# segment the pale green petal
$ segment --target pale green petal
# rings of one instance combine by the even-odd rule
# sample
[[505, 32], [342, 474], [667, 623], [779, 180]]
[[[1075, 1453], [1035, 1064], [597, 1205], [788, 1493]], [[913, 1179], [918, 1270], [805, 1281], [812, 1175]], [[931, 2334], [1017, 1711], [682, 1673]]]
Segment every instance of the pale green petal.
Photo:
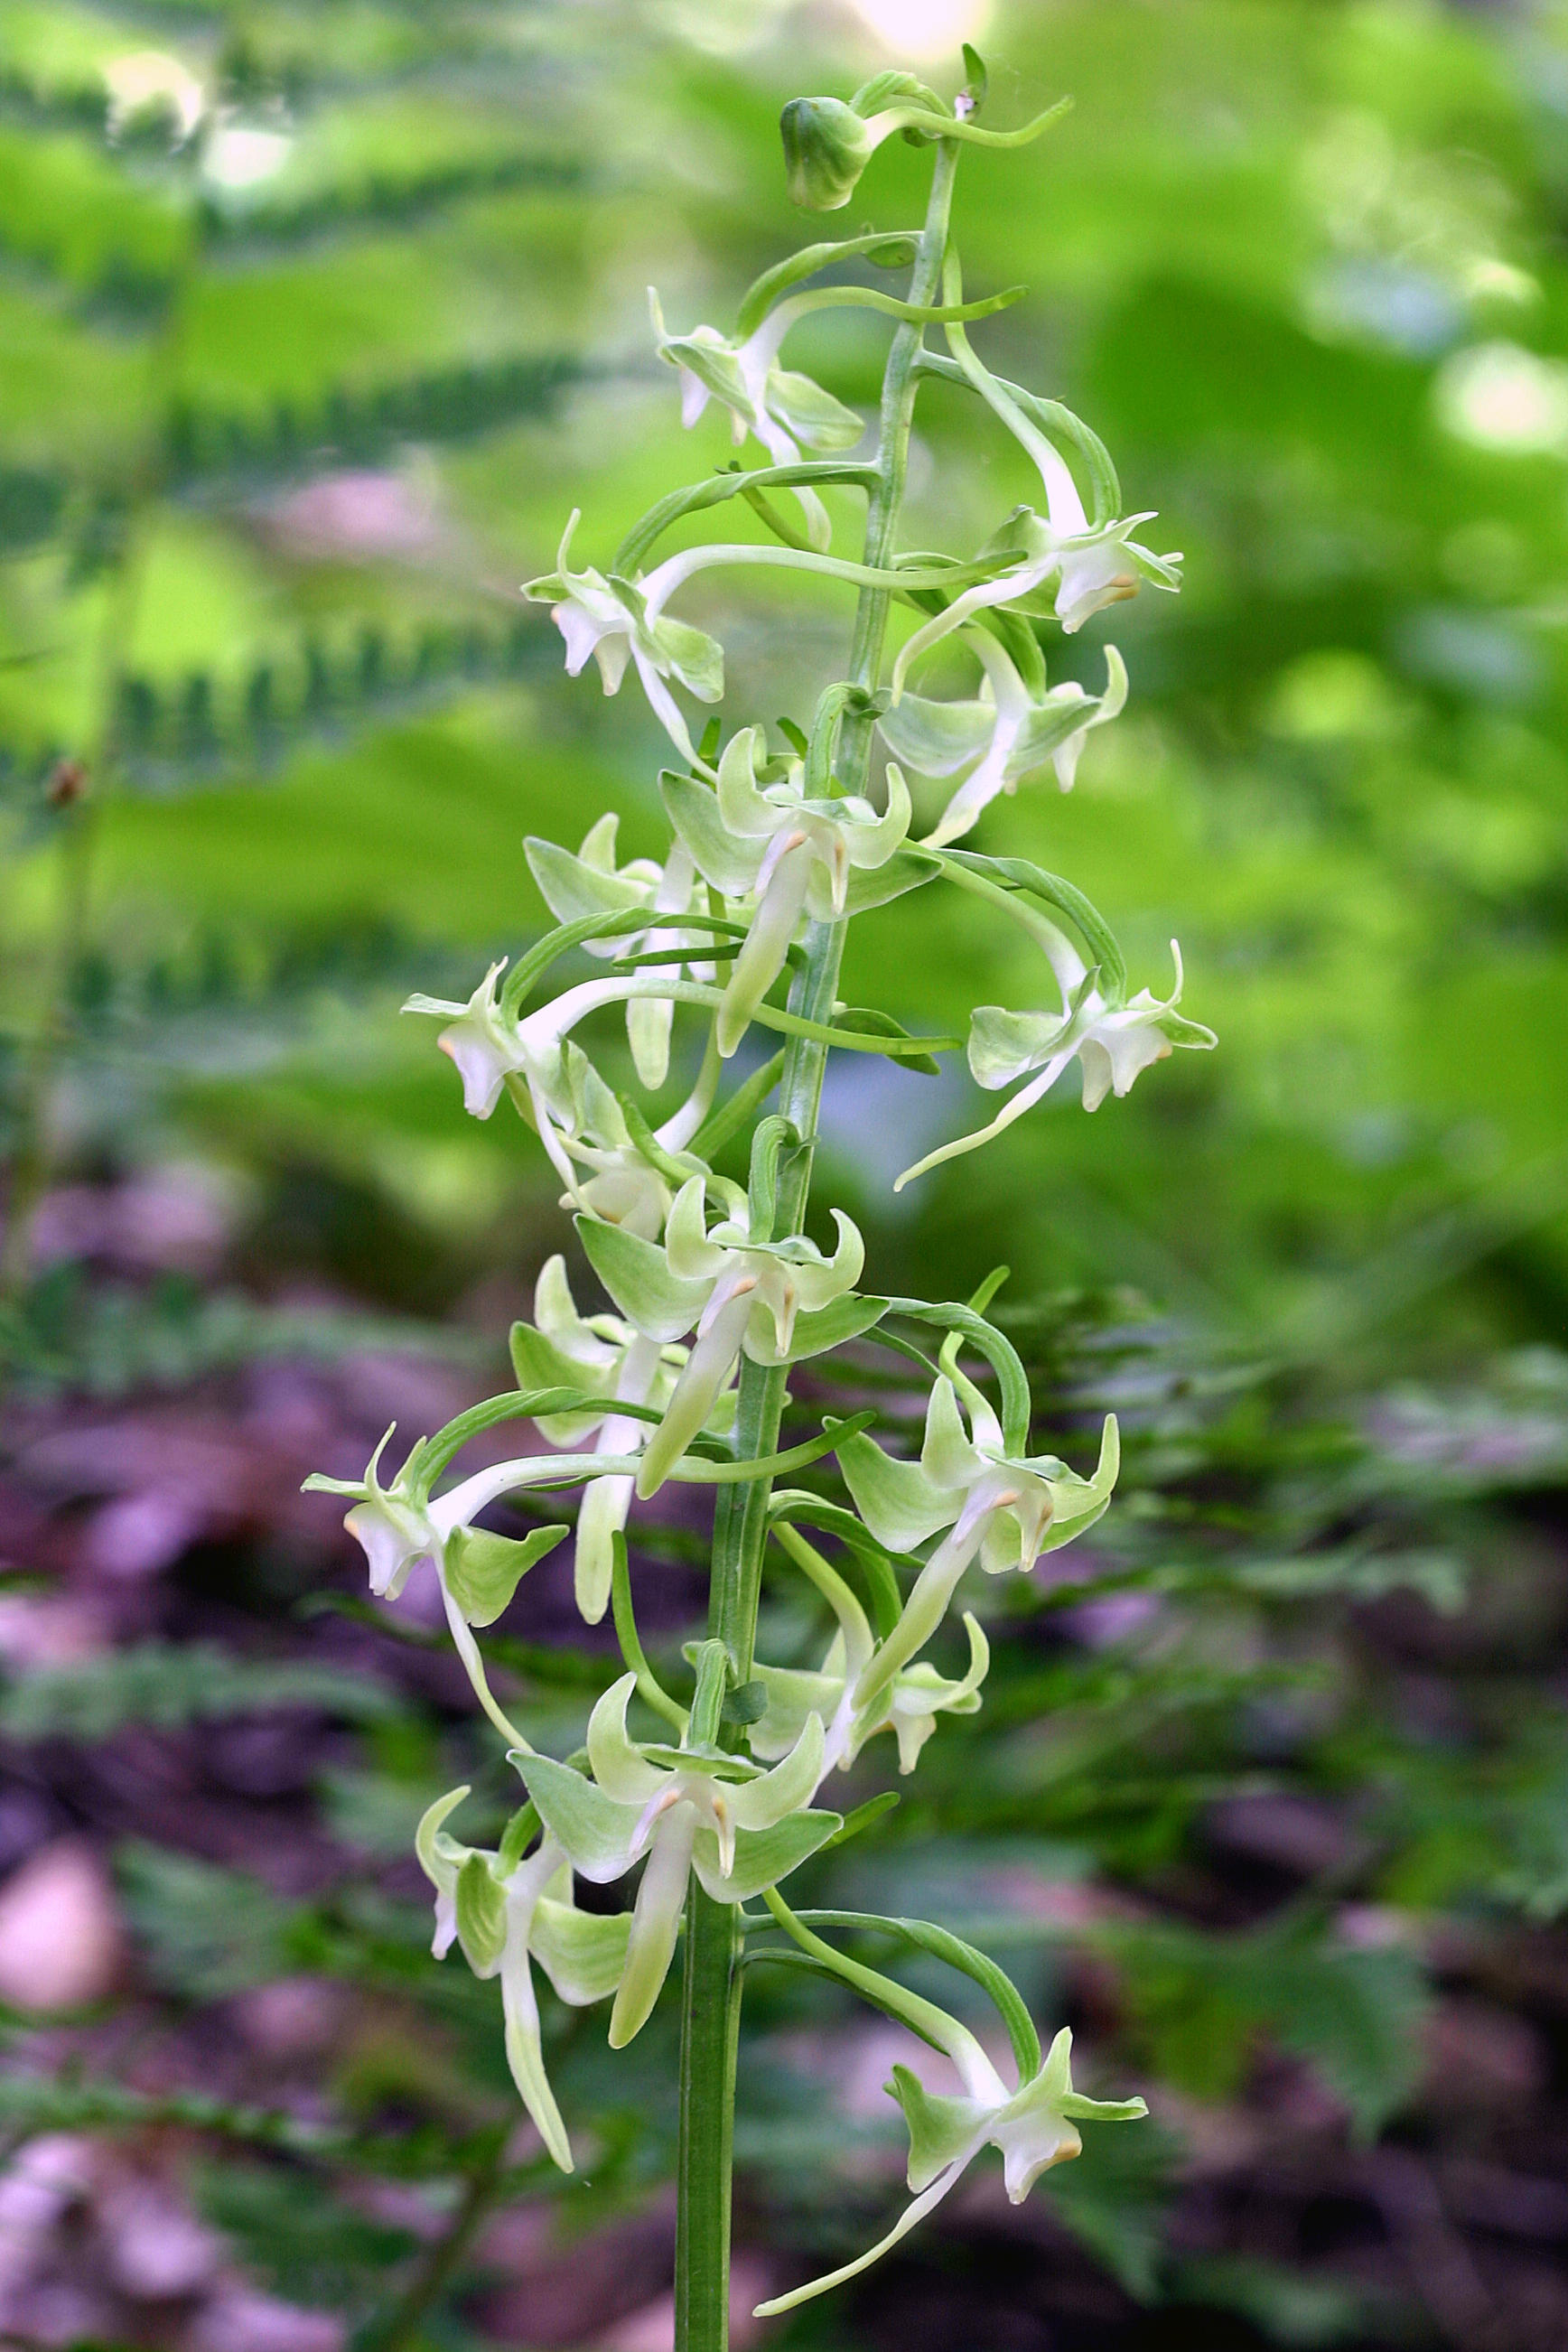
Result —
[[693, 1328], [706, 1302], [710, 1285], [681, 1280], [671, 1272], [662, 1248], [622, 1228], [580, 1215], [574, 1221], [591, 1265], [621, 1312], [646, 1337], [667, 1343], [678, 1339]]
[[611, 2049], [624, 2048], [646, 2021], [662, 1988], [672, 1958], [689, 1874], [694, 1822], [693, 1808], [682, 1803], [665, 1815], [655, 1829], [632, 1919], [624, 1971], [616, 1994], [607, 2037]]
[[886, 866], [902, 844], [910, 829], [912, 809], [907, 784], [899, 765], [890, 761], [887, 769], [888, 808], [875, 823], [844, 826], [846, 845], [850, 866], [858, 869], [874, 869]]
[[488, 1856], [471, 1852], [458, 1874], [456, 1888], [457, 1933], [466, 1958], [476, 1975], [484, 1978], [493, 1973], [500, 1959], [507, 1939], [507, 1902], [502, 1889], [494, 1877]]
[[1016, 1012], [986, 1004], [973, 1010], [967, 1055], [971, 1074], [981, 1087], [993, 1091], [1043, 1066], [1058, 1048], [1068, 1024], [1065, 1014], [1044, 1012]]
[[586, 1624], [601, 1622], [611, 1595], [614, 1559], [614, 1538], [625, 1528], [635, 1487], [632, 1477], [610, 1475], [595, 1478], [586, 1487], [578, 1508], [574, 1549], [574, 1580], [575, 1603]]
[[607, 1916], [584, 1913], [569, 1904], [545, 1898], [538, 1902], [531, 1936], [532, 1948], [560, 1998], [573, 2006], [584, 2006], [609, 1997], [617, 1990], [625, 1967], [632, 1918], [626, 1912]]
[[652, 894], [647, 882], [624, 877], [585, 862], [554, 843], [531, 835], [524, 842], [525, 855], [535, 884], [557, 921], [565, 925], [590, 917], [613, 915], [647, 905]]
[[886, 1312], [885, 1302], [879, 1298], [846, 1297], [817, 1311], [802, 1311], [796, 1316], [788, 1349], [780, 1351], [771, 1316], [759, 1308], [748, 1320], [743, 1351], [752, 1361], [768, 1366], [797, 1362], [836, 1348], [872, 1328]]
[[702, 1286], [705, 1294], [726, 1266], [727, 1250], [708, 1239], [705, 1213], [707, 1179], [699, 1173], [687, 1181], [674, 1196], [665, 1225], [665, 1253], [671, 1273], [681, 1281]]
[[889, 1549], [903, 1553], [957, 1518], [963, 1496], [937, 1487], [918, 1463], [892, 1459], [863, 1432], [843, 1441], [837, 1448], [837, 1457], [858, 1513], [878, 1540]]
[[630, 1846], [638, 1819], [638, 1808], [616, 1803], [581, 1774], [552, 1759], [534, 1755], [514, 1755], [512, 1759], [546, 1826], [579, 1873], [594, 1883], [608, 1883], [624, 1874], [633, 1863]]
[[878, 726], [892, 751], [919, 773], [932, 778], [945, 778], [981, 756], [991, 741], [998, 716], [994, 705], [975, 700], [936, 701], [908, 694], [879, 717]]
[[1096, 1523], [1108, 1507], [1120, 1469], [1119, 1427], [1115, 1415], [1105, 1417], [1099, 1461], [1093, 1477], [1087, 1482], [1069, 1473], [1060, 1481], [1053, 1482], [1055, 1507], [1052, 1521], [1041, 1548], [1042, 1554], [1062, 1547]]
[[907, 2066], [895, 2063], [887, 2091], [901, 2106], [911, 2139], [907, 2180], [910, 2190], [919, 2195], [951, 2164], [968, 2161], [983, 2144], [992, 2110], [978, 2099], [931, 2093]]
[[[521, 1321], [513, 1324], [510, 1337], [510, 1353], [518, 1387], [527, 1391], [559, 1388], [600, 1391], [600, 1380], [595, 1369], [568, 1357], [545, 1333]], [[604, 1417], [602, 1412], [578, 1413], [565, 1412], [534, 1417], [536, 1425], [552, 1446], [563, 1448], [575, 1444], [596, 1430]]]
[[850, 915], [868, 911], [931, 881], [940, 870], [934, 858], [924, 856], [916, 851], [901, 848], [884, 865], [872, 871], [855, 869], [849, 875], [846, 898], [846, 911]]
[[689, 625], [666, 616], [647, 626], [640, 633], [652, 648], [658, 667], [667, 675], [671, 675], [699, 699], [710, 703], [721, 700], [723, 693], [723, 648], [717, 639]]
[[543, 1527], [517, 1540], [485, 1530], [460, 1527], [447, 1538], [443, 1559], [443, 1574], [447, 1589], [468, 1624], [481, 1628], [494, 1622], [510, 1604], [522, 1577], [566, 1535], [565, 1527]]
[[761, 1682], [767, 1695], [766, 1713], [748, 1730], [751, 1751], [762, 1760], [772, 1761], [787, 1756], [799, 1738], [813, 1712], [826, 1720], [843, 1696], [844, 1675], [772, 1667], [757, 1663], [752, 1669], [753, 1678]]
[[554, 2163], [565, 2172], [574, 2169], [570, 2142], [544, 2069], [537, 2009], [530, 1968], [527, 1938], [521, 1936], [510, 1940], [501, 1966], [505, 2053], [516, 2087]]
[[865, 420], [803, 373], [775, 366], [767, 374], [764, 398], [768, 412], [805, 446], [818, 454], [833, 454], [851, 448], [865, 436]]
[[731, 1812], [738, 1829], [766, 1830], [808, 1803], [822, 1776], [824, 1733], [822, 1718], [815, 1714], [808, 1717], [796, 1747], [768, 1773], [727, 1793]]
[[933, 1486], [947, 1492], [968, 1487], [985, 1468], [965, 1430], [952, 1382], [944, 1377], [934, 1384], [929, 1399], [921, 1461], [921, 1469]]
[[727, 835], [765, 843], [789, 821], [789, 813], [763, 797], [755, 782], [758, 753], [766, 754], [760, 728], [753, 726], [740, 730], [726, 746], [719, 764], [716, 802], [719, 816]]
[[842, 1817], [833, 1811], [808, 1810], [789, 1816], [770, 1828], [758, 1831], [736, 1830], [734, 1864], [728, 1877], [722, 1873], [716, 1833], [706, 1828], [697, 1830], [691, 1862], [706, 1892], [716, 1901], [747, 1902], [782, 1880], [816, 1852], [842, 1825]]
[[423, 1871], [438, 1892], [449, 1892], [456, 1882], [457, 1865], [445, 1854], [437, 1840], [446, 1820], [470, 1793], [470, 1784], [463, 1784], [437, 1800], [423, 1813], [415, 1833], [416, 1854]]
[[585, 1744], [597, 1787], [618, 1803], [640, 1808], [660, 1794], [670, 1776], [647, 1762], [630, 1738], [626, 1725], [626, 1706], [637, 1685], [637, 1675], [629, 1672], [608, 1688], [598, 1700], [589, 1718]]
[[669, 821], [705, 878], [727, 897], [742, 897], [753, 889], [765, 845], [763, 841], [737, 840], [725, 828], [713, 791], [692, 777], [666, 770], [659, 778], [660, 792]]

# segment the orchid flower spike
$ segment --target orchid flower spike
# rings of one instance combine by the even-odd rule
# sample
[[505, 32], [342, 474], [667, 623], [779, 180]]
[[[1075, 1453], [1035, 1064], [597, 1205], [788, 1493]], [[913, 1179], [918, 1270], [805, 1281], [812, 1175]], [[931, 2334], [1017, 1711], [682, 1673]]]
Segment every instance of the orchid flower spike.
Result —
[[982, 696], [973, 700], [935, 701], [907, 694], [879, 718], [881, 731], [896, 756], [920, 773], [937, 778], [964, 773], [964, 780], [921, 846], [940, 848], [967, 834], [992, 800], [1050, 764], [1062, 792], [1071, 791], [1089, 731], [1117, 717], [1125, 704], [1128, 677], [1116, 647], [1105, 646], [1107, 681], [1104, 694], [1095, 698], [1074, 680], [1037, 694], [1031, 692], [1005, 651], [988, 630], [973, 632], [973, 646], [986, 674]]
[[751, 726], [735, 734], [721, 759], [716, 793], [690, 777], [666, 772], [660, 779], [667, 813], [701, 874], [730, 898], [755, 894], [756, 904], [743, 947], [735, 961], [718, 1016], [717, 1035], [721, 1055], [733, 1055], [757, 1007], [781, 971], [803, 914], [824, 922], [879, 903], [888, 891], [870, 877], [888, 866], [907, 838], [911, 812], [909, 793], [897, 766], [889, 764], [887, 813], [879, 814], [864, 797], [807, 798], [802, 761], [768, 761], [763, 730]]
[[[678, 370], [681, 398], [681, 422], [688, 429], [696, 425], [712, 398], [729, 412], [733, 443], [739, 447], [751, 434], [763, 445], [776, 466], [798, 463], [803, 448], [825, 457], [852, 448], [864, 436], [864, 420], [807, 376], [779, 364], [780, 346], [798, 313], [798, 306], [778, 304], [745, 340], [727, 339], [712, 327], [701, 324], [681, 337], [668, 333], [657, 291], [649, 288], [649, 305], [659, 357]], [[800, 485], [794, 489], [805, 517], [808, 544], [825, 551], [832, 534], [826, 509], [813, 489]]]
[[[1092, 1527], [1107, 1509], [1120, 1465], [1118, 1425], [1114, 1416], [1106, 1416], [1096, 1472], [1086, 1481], [1053, 1456], [1009, 1457], [1000, 1424], [984, 1395], [954, 1366], [932, 1386], [920, 1461], [895, 1460], [862, 1432], [849, 1436], [837, 1449], [839, 1465], [860, 1516], [879, 1544], [904, 1554], [942, 1529], [949, 1530], [921, 1569], [894, 1630], [863, 1667], [853, 1695], [858, 1708], [867, 1706], [893, 1674], [919, 1654], [939, 1627], [964, 1571], [977, 1559], [986, 1572], [1029, 1571], [1039, 1556], [1060, 1548]], [[965, 1431], [961, 1397], [971, 1424]]]
[[[849, 1769], [868, 1740], [890, 1729], [897, 1739], [900, 1774], [910, 1775], [941, 1714], [973, 1715], [982, 1706], [980, 1693], [989, 1664], [989, 1645], [974, 1615], [963, 1618], [971, 1653], [968, 1670], [961, 1679], [946, 1678], [925, 1660], [898, 1668], [886, 1679], [868, 1673], [879, 1646], [860, 1603], [841, 1577], [794, 1528], [785, 1526], [773, 1532], [828, 1601], [839, 1623], [820, 1670], [784, 1669], [756, 1663], [752, 1671], [767, 1695], [767, 1710], [748, 1733], [752, 1754], [769, 1761], [792, 1748], [810, 1714], [819, 1715], [825, 1725], [824, 1771]], [[857, 1707], [855, 1692], [864, 1677], [872, 1695], [867, 1704]]]
[[[688, 1358], [686, 1349], [645, 1338], [628, 1324], [610, 1315], [580, 1316], [570, 1290], [564, 1260], [556, 1254], [542, 1267], [534, 1293], [534, 1324], [515, 1323], [510, 1339], [518, 1384], [521, 1389], [580, 1388], [623, 1403], [664, 1410]], [[625, 1530], [635, 1487], [633, 1475], [622, 1474], [598, 1477], [587, 1487], [579, 1505], [574, 1549], [574, 1590], [577, 1607], [587, 1623], [600, 1622], [611, 1593], [615, 1536]], [[649, 1425], [635, 1415], [607, 1412], [536, 1416], [541, 1433], [554, 1446], [574, 1445], [597, 1432], [595, 1452], [623, 1456], [639, 1453]], [[733, 1424], [735, 1392], [722, 1389], [706, 1416], [709, 1429], [723, 1432]]]
[[[639, 1496], [651, 1496], [708, 1420], [740, 1353], [764, 1366], [792, 1362], [835, 1346], [877, 1319], [879, 1303], [847, 1300], [864, 1264], [863, 1240], [851, 1219], [835, 1208], [839, 1243], [831, 1259], [802, 1234], [774, 1240], [752, 1236], [746, 1197], [737, 1187], [698, 1175], [681, 1188], [671, 1207], [662, 1249], [623, 1229], [578, 1219], [578, 1232], [596, 1275], [628, 1321], [648, 1339], [667, 1344], [693, 1330], [696, 1338], [658, 1424], [642, 1454], [636, 1485]], [[709, 1230], [706, 1211], [710, 1183], [727, 1204], [727, 1213]]]
[[501, 1978], [507, 2060], [516, 2086], [555, 2164], [567, 2173], [574, 2169], [570, 2143], [544, 2068], [531, 1958], [539, 1959], [559, 1997], [571, 2005], [585, 2006], [615, 1993], [625, 1969], [631, 1922], [626, 1916], [584, 1915], [573, 1904], [570, 1865], [563, 1849], [547, 1833], [527, 1859], [468, 1847], [446, 1831], [444, 1822], [470, 1791], [464, 1785], [441, 1797], [423, 1816], [415, 1838], [418, 1861], [437, 1891], [433, 1955], [440, 1960], [457, 1939], [477, 1978]]
[[628, 660], [635, 666], [652, 709], [685, 761], [698, 763], [686, 722], [667, 682], [673, 679], [705, 704], [720, 701], [723, 692], [723, 653], [719, 642], [690, 625], [667, 617], [648, 604], [639, 583], [592, 569], [574, 572], [569, 564], [570, 544], [581, 514], [574, 509], [561, 541], [555, 572], [525, 583], [522, 592], [531, 601], [548, 603], [566, 646], [566, 673], [576, 677], [592, 654], [597, 664], [606, 696], [618, 692]]
[[[684, 845], [677, 843], [662, 865], [651, 859], [635, 859], [617, 868], [615, 853], [619, 817], [612, 811], [593, 824], [575, 856], [545, 840], [530, 835], [523, 846], [535, 884], [559, 923], [570, 924], [589, 917], [616, 915], [645, 908], [653, 916], [685, 914], [691, 909], [699, 887], [692, 860]], [[627, 1002], [627, 1036], [639, 1081], [650, 1091], [660, 1087], [667, 1078], [673, 1006], [668, 999], [638, 998]], [[669, 974], [679, 976], [683, 961], [678, 951], [690, 947], [694, 953], [685, 960], [694, 978], [710, 982], [714, 965], [701, 952], [710, 943], [702, 933], [689, 934], [678, 928], [651, 924], [647, 931], [583, 942], [588, 955], [605, 959], [670, 950]]]
[[1081, 1061], [1083, 1106], [1092, 1113], [1110, 1092], [1124, 1097], [1141, 1071], [1169, 1056], [1173, 1049], [1210, 1050], [1218, 1043], [1215, 1032], [1176, 1013], [1184, 979], [1179, 948], [1171, 941], [1176, 980], [1170, 997], [1157, 1001], [1146, 988], [1127, 1003], [1109, 1003], [1069, 944], [1057, 933], [1058, 944], [1052, 959], [1065, 997], [1061, 1013], [1012, 1012], [992, 1005], [973, 1011], [967, 1052], [971, 1072], [979, 1085], [992, 1091], [1029, 1077], [990, 1124], [933, 1150], [895, 1180], [895, 1191], [937, 1165], [993, 1140], [1046, 1095], [1075, 1057]]
[[1037, 2074], [1010, 2092], [972, 2036], [950, 2037], [950, 2053], [964, 2084], [959, 2095], [932, 2093], [907, 2066], [895, 2065], [886, 2090], [902, 2107], [911, 2140], [907, 2179], [913, 2200], [887, 2236], [857, 2260], [756, 2308], [756, 2316], [777, 2315], [860, 2274], [893, 2247], [947, 2195], [987, 2143], [1002, 2152], [1007, 2196], [1019, 2204], [1043, 2172], [1082, 2153], [1079, 2121], [1116, 2122], [1138, 2119], [1148, 2114], [1143, 2099], [1100, 2102], [1074, 2092], [1070, 2069], [1072, 2032], [1064, 2026], [1056, 2036]]
[[593, 1779], [532, 1753], [513, 1759], [543, 1822], [582, 1877], [601, 1885], [619, 1879], [647, 1855], [608, 2036], [612, 2047], [621, 2048], [639, 2031], [654, 2006], [668, 1969], [691, 1870], [713, 1901], [734, 1904], [752, 1897], [798, 1866], [842, 1825], [838, 1814], [807, 1810], [821, 1774], [823, 1727], [813, 1717], [788, 1755], [769, 1772], [716, 1747], [641, 1747], [628, 1736], [625, 1714], [637, 1677], [628, 1673], [605, 1693], [593, 1711], [585, 1738]]

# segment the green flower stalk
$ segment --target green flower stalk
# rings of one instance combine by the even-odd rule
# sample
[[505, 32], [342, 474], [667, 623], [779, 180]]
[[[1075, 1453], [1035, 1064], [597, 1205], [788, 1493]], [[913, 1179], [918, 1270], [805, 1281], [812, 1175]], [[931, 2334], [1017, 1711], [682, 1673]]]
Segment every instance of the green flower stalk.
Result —
[[[985, 73], [970, 54], [968, 86], [952, 104], [907, 75], [881, 75], [849, 100], [794, 100], [782, 124], [791, 193], [810, 206], [839, 208], [895, 131], [931, 156], [924, 226], [814, 245], [765, 273], [742, 299], [733, 330], [670, 334], [654, 300], [658, 355], [677, 371], [688, 425], [716, 402], [771, 462], [678, 487], [637, 521], [604, 567], [574, 560], [574, 513], [550, 572], [522, 592], [549, 604], [573, 676], [593, 660], [608, 694], [632, 671], [680, 760], [658, 780], [668, 839], [623, 864], [615, 816], [596, 815], [576, 850], [531, 838], [526, 861], [554, 928], [457, 1001], [415, 996], [405, 1009], [437, 1018], [469, 1115], [488, 1120], [509, 1103], [559, 1178], [584, 1263], [551, 1256], [510, 1340], [516, 1382], [419, 1443], [384, 1485], [379, 1446], [362, 1478], [308, 1481], [342, 1499], [375, 1596], [394, 1603], [420, 1561], [434, 1568], [453, 1643], [527, 1797], [495, 1852], [464, 1846], [445, 1827], [462, 1789], [426, 1814], [416, 1853], [436, 1891], [436, 1953], [457, 1942], [478, 1976], [499, 1980], [505, 2048], [520, 2095], [553, 2161], [570, 2169], [574, 2151], [546, 2073], [533, 1963], [567, 2003], [606, 2003], [612, 2048], [641, 2032], [682, 1951], [675, 2352], [726, 2352], [731, 2136], [745, 1971], [781, 1956], [773, 1934], [932, 2043], [956, 2069], [957, 2090], [930, 2090], [901, 2068], [889, 2086], [910, 2128], [910, 2208], [869, 2254], [762, 2308], [776, 2313], [854, 2276], [916, 2226], [989, 2144], [1015, 2197], [1079, 2148], [1080, 2122], [1131, 2119], [1142, 2102], [1094, 2103], [1073, 2090], [1065, 2029], [1046, 2053], [1020, 1997], [994, 1962], [929, 1925], [790, 1912], [778, 1888], [866, 1823], [821, 1801], [837, 1775], [883, 1757], [904, 1777], [985, 1701], [987, 1592], [1093, 1527], [1113, 1502], [1120, 1436], [1107, 1417], [1093, 1470], [1030, 1451], [1028, 1389], [1015, 1350], [980, 1309], [863, 1292], [863, 1236], [838, 1207], [832, 1246], [809, 1194], [827, 1055], [878, 1053], [929, 1069], [961, 1039], [910, 1034], [889, 1011], [839, 1001], [847, 929], [911, 890], [958, 887], [1026, 930], [1049, 963], [1060, 1011], [974, 1010], [968, 1063], [982, 1087], [1014, 1089], [992, 1124], [930, 1153], [900, 1183], [1003, 1133], [1077, 1061], [1089, 1109], [1176, 1049], [1215, 1043], [1168, 998], [1130, 993], [1125, 957], [1106, 920], [1070, 881], [1023, 860], [952, 845], [987, 823], [993, 801], [1045, 770], [1068, 791], [1090, 737], [1122, 710], [1130, 680], [1108, 645], [1103, 693], [1048, 682], [1044, 632], [1071, 633], [1144, 584], [1176, 589], [1179, 563], [1138, 543], [1103, 446], [1070, 412], [992, 373], [965, 331], [1017, 293], [964, 301], [951, 224], [960, 150], [1021, 147], [1051, 118], [1004, 133], [978, 124]], [[577, 1489], [573, 1587], [587, 1623], [610, 1614], [626, 1670], [596, 1704], [572, 1759], [541, 1754], [492, 1691], [480, 1639], [565, 1528], [511, 1538], [482, 1524], [495, 1502]], [[806, 725], [731, 720], [720, 640], [669, 610], [687, 583], [717, 567], [795, 571], [855, 598], [846, 657]], [[1016, 509], [971, 558], [901, 552], [898, 537], [916, 401], [932, 375], [968, 390], [1037, 464], [1046, 509]], [[942, 1329], [917, 1459], [872, 1436], [868, 1409], [784, 1443], [789, 1367], [855, 1342], [911, 1353], [897, 1320]], [[708, 1628], [667, 1686], [645, 1654], [636, 1621], [636, 1513], [670, 1483], [715, 1490]], [[781, 357], [794, 320], [827, 305], [868, 309], [891, 324], [874, 460], [853, 457], [861, 419]], [[1016, 2053], [1009, 2083], [966, 2026], [815, 1935], [811, 1920], [898, 1937], [976, 1977], [998, 2005]], [[755, 1656], [763, 1570], [801, 1576], [822, 1635], [787, 1660]], [[980, 662], [981, 691], [948, 703], [903, 690], [924, 655], [959, 632]], [[739, 496], [773, 537], [655, 551], [667, 530]], [[461, 1474], [458, 1456], [483, 1431], [531, 1422], [546, 1448]], [[865, 498], [861, 559], [830, 553], [825, 488]], [[916, 842], [904, 769], [953, 787], [927, 838]], [[900, 294], [806, 279], [858, 262], [910, 271]], [[853, 1555], [874, 1587], [873, 1612], [802, 1523]], [[784, 1473], [837, 1463], [835, 1496], [773, 1486]], [[619, 1912], [577, 1909], [574, 1881], [626, 1890]], [[656, 1119], [642, 1100], [684, 1067], [686, 1098]], [[772, 1059], [735, 1062], [753, 1030], [784, 1039]], [[894, 605], [912, 606], [917, 625], [896, 654], [888, 641]], [[748, 1181], [723, 1174], [723, 1153], [750, 1136]], [[580, 950], [604, 969], [556, 984], [557, 966]], [[716, 712], [696, 745], [682, 696]]]

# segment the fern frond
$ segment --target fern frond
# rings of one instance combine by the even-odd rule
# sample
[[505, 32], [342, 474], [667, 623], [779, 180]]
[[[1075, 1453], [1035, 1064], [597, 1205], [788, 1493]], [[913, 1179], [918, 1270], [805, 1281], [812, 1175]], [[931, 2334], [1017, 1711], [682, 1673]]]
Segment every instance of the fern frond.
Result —
[[267, 415], [218, 412], [190, 402], [177, 403], [171, 415], [166, 439], [166, 469], [172, 486], [187, 490], [239, 481], [250, 489], [315, 468], [328, 454], [333, 463], [367, 463], [405, 442], [461, 442], [547, 411], [558, 392], [584, 374], [584, 362], [569, 354], [525, 354], [494, 362], [426, 370], [369, 390], [336, 384], [305, 406], [279, 398]]
[[398, 1699], [384, 1684], [311, 1661], [250, 1661], [239, 1659], [209, 1643], [176, 1645], [150, 1642], [71, 1664], [43, 1668], [14, 1679], [0, 1693], [0, 1735], [25, 1745], [52, 1738], [97, 1743], [132, 1724], [168, 1730], [193, 1723], [287, 1707], [309, 1708], [351, 1721], [383, 1721], [398, 1712]]

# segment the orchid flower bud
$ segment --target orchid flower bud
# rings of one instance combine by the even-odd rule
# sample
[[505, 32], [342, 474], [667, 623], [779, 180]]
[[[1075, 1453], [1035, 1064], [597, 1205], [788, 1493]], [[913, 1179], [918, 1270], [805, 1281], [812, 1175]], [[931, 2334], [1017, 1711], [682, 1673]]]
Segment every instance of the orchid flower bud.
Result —
[[839, 210], [848, 202], [869, 159], [887, 132], [862, 118], [849, 104], [830, 97], [792, 99], [784, 108], [780, 121], [789, 197], [798, 205], [811, 210]]

